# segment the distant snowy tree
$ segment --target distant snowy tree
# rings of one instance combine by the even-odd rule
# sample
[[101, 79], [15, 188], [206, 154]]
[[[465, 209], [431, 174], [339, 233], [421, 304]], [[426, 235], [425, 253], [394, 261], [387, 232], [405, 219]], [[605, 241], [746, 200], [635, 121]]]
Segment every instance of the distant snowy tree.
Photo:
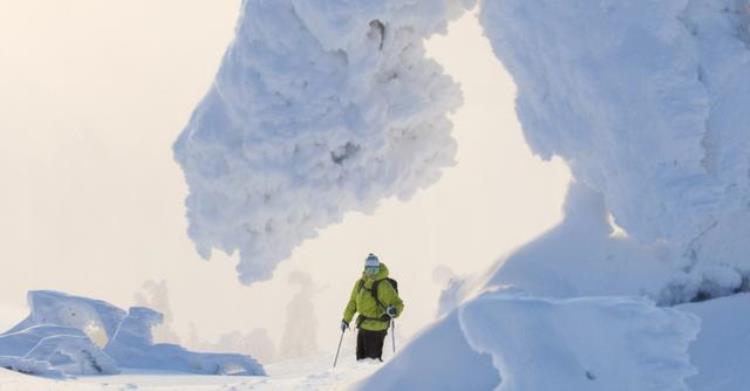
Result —
[[316, 293], [316, 287], [308, 273], [296, 271], [290, 274], [289, 279], [290, 285], [298, 285], [299, 289], [287, 306], [286, 311], [286, 323], [280, 346], [280, 356], [284, 358], [293, 358], [302, 357], [318, 352], [317, 337], [317, 329], [318, 327], [313, 298]]
[[179, 344], [180, 340], [179, 336], [173, 329], [173, 320], [174, 318], [169, 299], [169, 293], [166, 280], [159, 281], [149, 280], [143, 284], [141, 290], [135, 294], [135, 305], [151, 308], [160, 312], [163, 316], [163, 322], [155, 327], [152, 331], [153, 337], [156, 342], [165, 342]]

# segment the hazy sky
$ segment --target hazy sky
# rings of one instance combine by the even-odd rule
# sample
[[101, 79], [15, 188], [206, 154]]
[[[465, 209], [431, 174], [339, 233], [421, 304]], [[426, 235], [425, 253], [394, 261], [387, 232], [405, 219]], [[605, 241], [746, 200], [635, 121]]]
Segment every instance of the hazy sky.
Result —
[[286, 307], [298, 288], [288, 285], [291, 271], [308, 272], [319, 290], [313, 299], [319, 327], [318, 345], [335, 345], [341, 313], [367, 252], [377, 252], [396, 277], [407, 307], [398, 327], [408, 336], [426, 324], [434, 316], [440, 287], [433, 282], [433, 269], [444, 264], [461, 274], [480, 272], [503, 254], [525, 242], [560, 219], [561, 201], [570, 175], [562, 163], [543, 163], [529, 153], [513, 111], [514, 86], [492, 53], [473, 14], [452, 25], [449, 35], [431, 40], [429, 50], [463, 86], [466, 106], [455, 116], [455, 136], [459, 143], [458, 165], [446, 171], [442, 180], [407, 203], [387, 199], [372, 217], [351, 212], [343, 223], [329, 228], [296, 250], [292, 258], [281, 265], [274, 280], [243, 288], [234, 277], [234, 258], [217, 254], [211, 262], [201, 261], [187, 238], [183, 204], [187, 189], [179, 167], [172, 159], [171, 145], [211, 82], [232, 35], [240, 1], [176, 0], [0, 0], [0, 266], [0, 327], [16, 323], [25, 312], [25, 292], [31, 289], [54, 289], [103, 299], [125, 307], [134, 304], [134, 295], [146, 280], [167, 280], [177, 331], [185, 336], [192, 321], [203, 338], [213, 339], [224, 332], [265, 327], [277, 342], [285, 328]]

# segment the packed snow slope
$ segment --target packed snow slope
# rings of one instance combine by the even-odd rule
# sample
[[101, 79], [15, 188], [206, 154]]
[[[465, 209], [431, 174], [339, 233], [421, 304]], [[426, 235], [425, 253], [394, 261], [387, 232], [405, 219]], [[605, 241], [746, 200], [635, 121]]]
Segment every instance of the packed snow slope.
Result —
[[425, 57], [424, 40], [434, 34], [444, 32], [448, 21], [457, 18], [475, 0], [336, 0], [244, 0], [234, 42], [227, 51], [215, 81], [174, 146], [175, 156], [184, 171], [190, 191], [187, 201], [190, 234], [200, 254], [208, 259], [215, 248], [229, 253], [239, 250], [240, 260], [237, 270], [244, 283], [270, 278], [276, 264], [290, 255], [293, 248], [327, 225], [340, 221], [347, 210], [372, 211], [382, 197], [394, 196], [409, 198], [415, 191], [438, 180], [442, 168], [453, 164], [456, 147], [447, 116], [462, 102], [460, 90], [435, 61]]

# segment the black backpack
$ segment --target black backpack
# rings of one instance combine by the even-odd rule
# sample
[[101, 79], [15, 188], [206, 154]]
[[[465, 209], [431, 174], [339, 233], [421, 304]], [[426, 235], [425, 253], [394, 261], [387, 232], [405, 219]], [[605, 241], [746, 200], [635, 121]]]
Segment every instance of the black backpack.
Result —
[[[387, 307], [378, 299], [377, 290], [379, 285], [382, 281], [386, 281], [392, 286], [394, 290], [398, 293], [398, 283], [396, 280], [389, 277], [387, 277], [384, 279], [374, 281], [369, 291], [371, 295], [375, 300], [378, 305], [379, 305], [384, 309]], [[364, 289], [364, 280], [360, 280], [360, 289]]]

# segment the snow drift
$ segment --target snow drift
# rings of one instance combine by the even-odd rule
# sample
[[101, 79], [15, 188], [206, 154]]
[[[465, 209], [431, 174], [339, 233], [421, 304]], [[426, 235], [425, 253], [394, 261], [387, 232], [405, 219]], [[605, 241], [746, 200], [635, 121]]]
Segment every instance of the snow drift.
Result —
[[0, 335], [0, 366], [20, 372], [59, 378], [68, 375], [79, 375], [112, 374], [119, 373], [117, 366], [112, 359], [90, 340], [84, 332], [77, 328], [51, 325], [39, 325], [15, 332], [10, 332]]
[[460, 315], [461, 325], [469, 343], [476, 351], [492, 354], [494, 364], [502, 375], [502, 383], [496, 389], [500, 391], [523, 390], [542, 390], [675, 391], [688, 389], [684, 379], [696, 372], [689, 362], [688, 347], [698, 331], [699, 322], [696, 317], [671, 309], [661, 309], [644, 300], [638, 299], [602, 297], [558, 300], [515, 296], [497, 293], [483, 295], [462, 308]]
[[400, 390], [490, 390], [500, 383], [499, 372], [493, 367], [491, 355], [479, 353], [471, 348], [461, 330], [457, 311], [447, 314], [442, 321], [427, 328], [374, 375], [358, 384], [354, 389], [365, 391]]
[[[565, 218], [561, 224], [504, 259], [483, 278], [456, 286], [455, 281], [445, 291], [441, 313], [449, 313], [416, 338], [395, 358], [358, 388], [362, 390], [418, 387], [423, 380], [421, 374], [429, 374], [436, 390], [463, 390], [462, 383], [455, 380], [468, 378], [482, 386], [475, 389], [524, 390], [560, 389], [565, 390], [686, 390], [685, 380], [695, 372], [687, 351], [699, 328], [696, 318], [669, 308], [660, 308], [642, 296], [656, 297], [672, 275], [671, 263], [663, 258], [664, 249], [659, 246], [643, 246], [632, 238], [614, 235], [601, 194], [580, 183], [573, 183], [569, 191], [565, 207]], [[487, 371], [492, 363], [496, 371]]]
[[144, 307], [133, 307], [127, 312], [105, 302], [51, 291], [32, 291], [27, 295], [31, 312], [27, 318], [6, 333], [0, 335], [0, 366], [26, 373], [56, 377], [118, 373], [120, 368], [156, 370], [208, 374], [265, 375], [263, 367], [250, 357], [236, 354], [193, 353], [175, 344], [153, 344], [150, 328], [162, 321], [162, 314]]
[[445, 31], [447, 21], [459, 16], [474, 0], [366, 1], [292, 0], [266, 1], [248, 0], [243, 3], [235, 40], [227, 51], [215, 81], [174, 146], [176, 158], [183, 168], [190, 190], [187, 201], [190, 235], [202, 257], [209, 258], [214, 247], [229, 253], [239, 249], [240, 261], [237, 270], [244, 283], [270, 278], [276, 264], [290, 255], [293, 248], [327, 225], [341, 220], [344, 212], [351, 210], [372, 211], [381, 198], [392, 196], [407, 198], [420, 188], [437, 181], [442, 168], [452, 164], [456, 149], [447, 115], [462, 102], [459, 89], [435, 61], [426, 58], [423, 42], [430, 35]]

